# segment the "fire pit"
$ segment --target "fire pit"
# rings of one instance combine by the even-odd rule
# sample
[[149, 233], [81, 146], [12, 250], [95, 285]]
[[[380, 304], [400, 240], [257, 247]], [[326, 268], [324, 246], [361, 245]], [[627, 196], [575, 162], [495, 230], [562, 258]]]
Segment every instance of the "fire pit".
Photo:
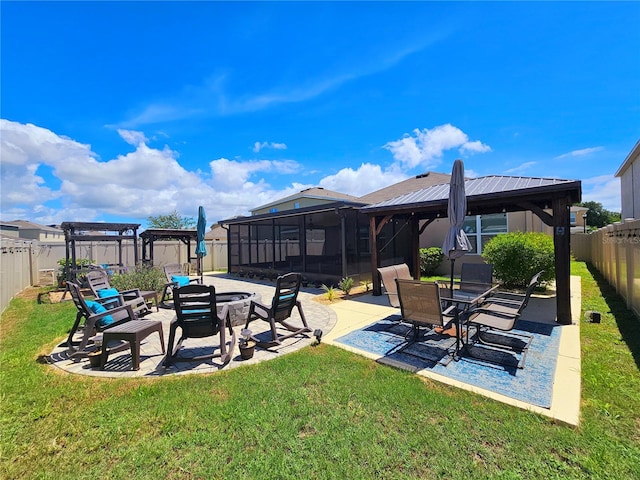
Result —
[[251, 301], [261, 302], [261, 297], [258, 293], [240, 292], [223, 292], [221, 293], [216, 293], [216, 300], [218, 304], [218, 313], [220, 313], [223, 304], [228, 305], [229, 314], [232, 326], [245, 325], [248, 315]]

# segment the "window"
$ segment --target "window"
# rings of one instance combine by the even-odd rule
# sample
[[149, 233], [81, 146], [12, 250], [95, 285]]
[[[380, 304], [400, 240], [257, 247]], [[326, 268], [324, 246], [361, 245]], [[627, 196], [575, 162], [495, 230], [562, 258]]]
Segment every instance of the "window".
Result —
[[300, 203], [298, 202], [294, 202], [294, 207], [295, 209], [299, 209], [300, 207]]
[[572, 226], [576, 226], [577, 222], [576, 221], [576, 214], [575, 212], [571, 212], [570, 215], [570, 225]]
[[463, 226], [463, 228], [471, 244], [472, 250], [468, 253], [481, 254], [484, 245], [495, 236], [499, 233], [508, 233], [507, 218], [506, 214], [499, 214], [483, 215], [466, 217]]
[[276, 213], [278, 211], [277, 207], [273, 207], [268, 211], [271, 213]]

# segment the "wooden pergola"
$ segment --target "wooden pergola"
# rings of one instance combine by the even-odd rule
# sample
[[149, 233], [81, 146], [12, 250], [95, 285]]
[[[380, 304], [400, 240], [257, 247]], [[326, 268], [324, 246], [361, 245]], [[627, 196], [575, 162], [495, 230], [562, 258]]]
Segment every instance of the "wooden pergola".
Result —
[[76, 246], [77, 242], [96, 242], [101, 241], [116, 242], [118, 246], [118, 266], [123, 267], [123, 241], [128, 240], [132, 241], [134, 246], [134, 260], [136, 265], [138, 263], [137, 234], [137, 230], [141, 224], [125, 223], [81, 222], [63, 222], [60, 227], [64, 231], [66, 247], [66, 261], [64, 269], [64, 276], [66, 281], [76, 281], [77, 273], [76, 263], [77, 257]]
[[[197, 230], [177, 229], [148, 229], [139, 234], [142, 241], [142, 262], [147, 263], [154, 264], [154, 241], [162, 241], [177, 240], [183, 242], [187, 247], [187, 257], [189, 262], [197, 257], [191, 257], [191, 240], [197, 242]], [[147, 259], [147, 247], [149, 247], [149, 256]]]
[[[570, 271], [570, 206], [581, 201], [581, 182], [576, 180], [566, 180], [543, 178], [497, 176], [489, 176], [465, 180], [467, 200], [467, 215], [476, 215], [522, 211], [531, 211], [547, 225], [553, 228], [554, 251], [555, 257], [557, 321], [562, 324], [571, 324]], [[371, 266], [374, 273], [379, 266], [379, 246], [377, 240], [382, 229], [390, 220], [403, 219], [410, 225], [412, 264], [412, 272], [419, 272], [419, 236], [429, 224], [438, 218], [447, 218], [449, 183], [432, 186], [388, 200], [362, 208], [361, 212], [369, 215], [371, 246]], [[374, 295], [381, 295], [381, 283], [377, 275], [372, 275]]]

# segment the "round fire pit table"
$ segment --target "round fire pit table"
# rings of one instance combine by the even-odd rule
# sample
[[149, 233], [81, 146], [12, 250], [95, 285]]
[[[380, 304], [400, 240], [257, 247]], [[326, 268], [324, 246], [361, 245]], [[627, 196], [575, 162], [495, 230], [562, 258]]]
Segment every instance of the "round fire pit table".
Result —
[[244, 325], [248, 317], [251, 301], [261, 302], [261, 295], [257, 293], [241, 292], [222, 292], [220, 293], [216, 293], [216, 299], [218, 306], [218, 315], [223, 308], [222, 304], [227, 304], [232, 327], [233, 326]]

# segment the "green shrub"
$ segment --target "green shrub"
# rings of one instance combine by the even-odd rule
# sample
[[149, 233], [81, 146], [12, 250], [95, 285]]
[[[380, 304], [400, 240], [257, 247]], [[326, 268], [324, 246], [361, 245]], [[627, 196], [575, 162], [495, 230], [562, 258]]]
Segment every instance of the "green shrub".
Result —
[[339, 289], [341, 290], [348, 296], [350, 292], [354, 285], [354, 279], [350, 277], [344, 277], [338, 284]]
[[428, 248], [422, 248], [419, 250], [420, 258], [420, 265], [421, 275], [428, 276], [434, 275], [435, 271], [442, 262], [444, 257], [443, 250], [439, 247], [430, 247]]
[[335, 299], [336, 289], [332, 286], [327, 286], [326, 284], [322, 284], [321, 287], [326, 293], [326, 297], [330, 302], [334, 300]]
[[156, 267], [142, 266], [138, 266], [133, 270], [125, 273], [113, 275], [110, 279], [111, 286], [121, 290], [137, 288], [141, 290], [154, 291], [160, 292], [163, 288], [166, 282], [166, 277], [161, 269]]
[[544, 233], [528, 232], [514, 232], [512, 233], [498, 235], [489, 241], [483, 248], [482, 256], [487, 263], [493, 264], [495, 277], [501, 281], [506, 287], [513, 288], [526, 287], [533, 276], [541, 270], [545, 271], [541, 280], [545, 282], [555, 278], [555, 267], [554, 246], [552, 237]]

